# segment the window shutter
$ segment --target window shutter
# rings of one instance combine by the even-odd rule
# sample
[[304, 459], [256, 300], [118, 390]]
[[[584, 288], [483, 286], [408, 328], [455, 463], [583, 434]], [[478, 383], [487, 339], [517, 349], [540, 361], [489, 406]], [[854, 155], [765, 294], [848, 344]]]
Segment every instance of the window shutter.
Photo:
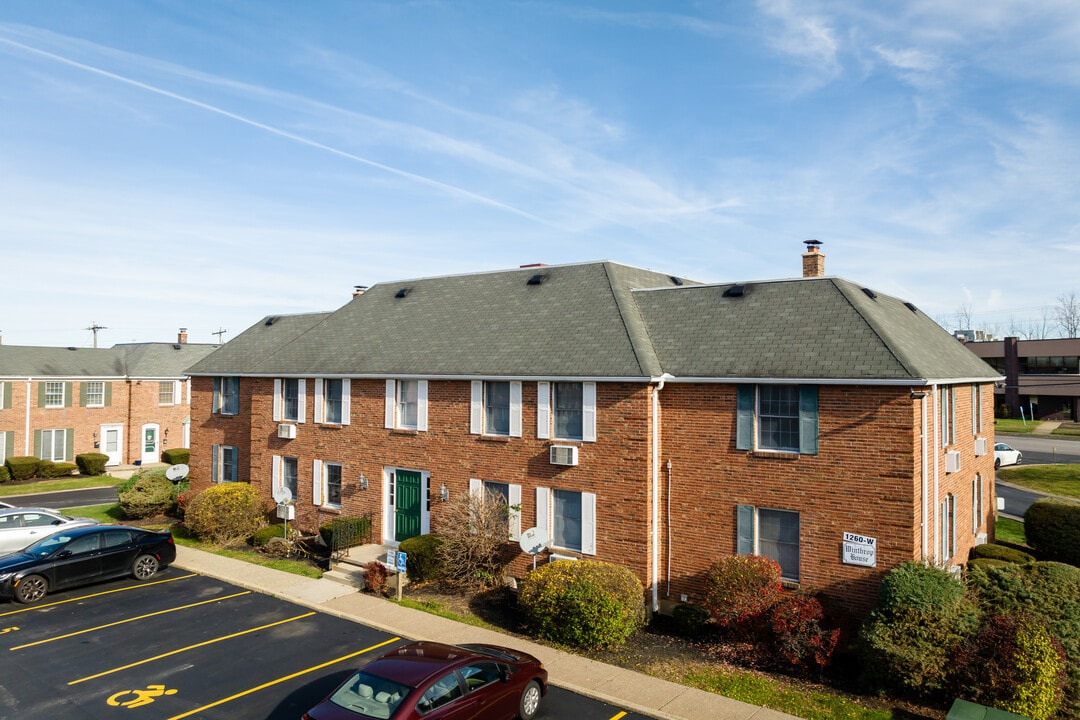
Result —
[[977, 393], [977, 386], [973, 384], [971, 387], [971, 411], [972, 431], [972, 435], [977, 435], [979, 431], [977, 424], [978, 406], [976, 397]]
[[391, 429], [395, 427], [396, 388], [396, 380], [387, 378], [386, 383], [384, 407], [384, 428]]
[[45, 407], [45, 381], [41, 381], [37, 383], [38, 391], [38, 396], [37, 407]]
[[948, 388], [942, 387], [939, 391], [938, 396], [940, 420], [940, 440], [942, 449], [948, 446]]
[[522, 437], [522, 385], [521, 381], [510, 381], [510, 435], [513, 437]]
[[737, 387], [737, 428], [736, 448], [740, 450], [752, 450], [754, 445], [753, 439], [754, 431], [754, 385], [740, 384]]
[[[313, 472], [312, 489], [313, 505], [320, 506], [323, 504], [323, 484], [322, 461], [317, 459], [313, 461]], [[319, 382], [317, 379], [317, 387]]]
[[417, 399], [417, 431], [427, 431], [428, 427], [428, 380], [418, 380]]
[[11, 405], [12, 383], [8, 382], [0, 383], [0, 409], [10, 409]]
[[537, 426], [536, 437], [539, 439], [549, 439], [551, 434], [550, 427], [550, 418], [551, 414], [550, 405], [551, 386], [550, 382], [542, 381], [537, 383]]
[[799, 448], [801, 454], [818, 454], [818, 387], [814, 385], [799, 385]]
[[593, 493], [581, 492], [582, 510], [582, 525], [581, 529], [582, 553], [588, 555], [595, 555], [597, 551], [596, 542], [596, 495]]
[[585, 382], [582, 384], [583, 398], [582, 428], [583, 436], [583, 441], [592, 442], [596, 441], [596, 382]]
[[298, 423], [304, 423], [306, 416], [306, 379], [298, 379]]
[[111, 406], [112, 394], [112, 382], [104, 382], [104, 406]]
[[509, 507], [509, 539], [513, 541], [519, 541], [521, 536], [521, 485], [511, 484], [509, 486], [508, 501]]
[[282, 460], [281, 456], [277, 455], [272, 455], [272, 470], [271, 474], [272, 486], [272, 491], [275, 491], [282, 486], [282, 474], [281, 470]]
[[65, 382], [63, 386], [64, 394], [64, 407], [71, 407], [73, 400], [73, 382]]
[[469, 483], [469, 492], [471, 496], [481, 500], [484, 498], [483, 487], [483, 481], [479, 479], [470, 478]]
[[552, 537], [552, 526], [550, 512], [550, 489], [542, 487], [536, 487], [536, 527], [541, 528], [549, 539]]
[[281, 379], [274, 379], [273, 384], [273, 393], [272, 420], [275, 422], [280, 422], [282, 415], [282, 395], [283, 383]]
[[9, 457], [13, 457], [14, 453], [14, 432], [4, 432], [5, 438], [5, 458]]
[[218, 457], [219, 455], [219, 446], [215, 444], [211, 446], [211, 479], [212, 483], [216, 483], [220, 482]]
[[34, 438], [33, 443], [37, 457], [40, 458], [44, 458], [45, 456], [42, 445], [42, 430], [34, 430]]
[[948, 432], [949, 443], [951, 444], [955, 443], [956, 433], [956, 389], [952, 388], [949, 395], [950, 405], [949, 410], [950, 420]]
[[483, 381], [475, 380], [471, 382], [470, 423], [470, 434], [481, 434], [483, 429]]
[[88, 382], [84, 381], [80, 382], [79, 407], [85, 407], [87, 403], [87, 388]]
[[183, 381], [179, 380], [173, 380], [173, 404], [183, 404]]
[[73, 450], [74, 446], [74, 438], [75, 432], [74, 428], [69, 428], [65, 430], [66, 439], [65, 446], [65, 461], [70, 462], [74, 460], [74, 454]]
[[317, 378], [315, 381], [315, 397], [314, 420], [315, 423], [323, 423], [323, 407], [324, 403], [323, 398], [323, 379]]
[[351, 407], [351, 381], [348, 377], [341, 380], [341, 425], [350, 425]]
[[212, 407], [211, 409], [212, 413], [219, 413], [221, 404], [220, 400], [221, 398], [221, 377], [213, 377], [213, 384]]
[[737, 553], [741, 555], [748, 555], [754, 553], [755, 521], [755, 510], [754, 506], [744, 505], [737, 505]]

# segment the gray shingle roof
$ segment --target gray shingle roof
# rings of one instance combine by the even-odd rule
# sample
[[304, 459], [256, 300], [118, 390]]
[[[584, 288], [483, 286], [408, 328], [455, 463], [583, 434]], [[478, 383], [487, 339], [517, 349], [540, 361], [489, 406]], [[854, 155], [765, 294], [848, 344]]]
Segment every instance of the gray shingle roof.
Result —
[[[817, 379], [888, 381], [994, 378], [997, 374], [924, 314], [880, 293], [872, 299], [856, 285], [840, 279], [814, 278], [746, 284], [742, 297], [723, 297], [728, 285], [701, 285], [665, 274], [608, 262], [600, 262], [402, 281], [376, 285], [335, 312], [279, 317], [272, 323], [260, 322], [190, 368], [190, 374], [505, 377], [650, 378], [666, 372], [676, 377]], [[531, 277], [540, 276], [540, 284], [528, 284]]]
[[0, 345], [0, 378], [57, 377], [69, 378], [80, 377], [111, 378], [117, 377], [182, 378], [186, 368], [215, 350], [218, 346], [210, 344], [137, 343], [116, 345], [110, 348], [77, 348]]

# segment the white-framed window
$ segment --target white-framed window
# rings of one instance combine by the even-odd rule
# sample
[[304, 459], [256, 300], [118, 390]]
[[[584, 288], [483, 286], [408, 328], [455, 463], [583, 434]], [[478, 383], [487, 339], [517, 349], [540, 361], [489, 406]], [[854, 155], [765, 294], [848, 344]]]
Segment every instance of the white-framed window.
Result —
[[508, 539], [516, 542], [521, 536], [521, 486], [516, 484], [475, 479], [470, 479], [470, 493], [486, 500], [492, 498], [505, 505], [507, 509], [508, 525]]
[[737, 510], [737, 553], [742, 554], [755, 554], [772, 559], [780, 565], [782, 579], [797, 583], [800, 578], [800, 517], [798, 512], [771, 508], [756, 507], [751, 505], [738, 505]]
[[596, 497], [593, 493], [538, 487], [536, 491], [537, 513], [537, 526], [546, 529], [553, 548], [577, 552], [586, 555], [596, 555], [596, 532], [597, 528]]
[[12, 383], [0, 381], [0, 410], [10, 409], [12, 401]]
[[982, 521], [984, 497], [983, 480], [982, 475], [977, 473], [972, 481], [972, 533], [977, 535]]
[[384, 426], [388, 429], [397, 429], [426, 431], [428, 420], [428, 380], [403, 380], [387, 379], [386, 384]]
[[175, 381], [159, 381], [158, 402], [159, 405], [171, 405], [176, 404], [176, 398], [177, 394]]
[[40, 431], [37, 456], [41, 459], [57, 462], [65, 461], [68, 457], [69, 444], [73, 431], [69, 429], [47, 429]]
[[320, 423], [346, 425], [350, 424], [350, 406], [351, 384], [349, 379], [329, 379], [317, 378], [315, 382], [315, 422]]
[[342, 481], [342, 464], [335, 462], [329, 462], [316, 459], [313, 463], [313, 504], [317, 506], [323, 506], [337, 509], [341, 507]]
[[84, 381], [82, 385], [83, 397], [83, 405], [87, 407], [104, 407], [106, 402], [105, 393], [105, 381]]
[[273, 421], [282, 421], [304, 423], [306, 413], [306, 380], [297, 378], [274, 379]]
[[941, 447], [947, 447], [955, 443], [955, 389], [951, 386], [943, 386], [939, 394], [940, 410], [941, 442]]
[[542, 381], [537, 383], [537, 437], [541, 439], [549, 439], [592, 442], [596, 440], [596, 382], [582, 382]]
[[943, 565], [954, 556], [956, 544], [955, 503], [955, 496], [949, 493], [941, 503], [940, 510], [940, 523], [941, 527], [940, 538], [940, 560]]
[[470, 433], [475, 434], [509, 437], [521, 437], [522, 386], [520, 381], [472, 381], [471, 388]]
[[275, 456], [272, 457], [272, 487], [276, 489], [280, 487], [286, 488], [291, 492], [294, 502], [298, 496], [298, 458], [285, 456]]
[[44, 384], [44, 407], [49, 408], [61, 408], [65, 406], [65, 395], [66, 383], [61, 381], [46, 381]]
[[817, 385], [763, 384], [756, 385], [740, 384], [737, 388], [737, 449], [810, 454], [818, 454], [818, 389]]
[[234, 376], [214, 377], [212, 412], [224, 415], [237, 415], [239, 411], [239, 377]]
[[239, 447], [222, 445], [211, 445], [211, 479], [212, 483], [238, 482], [239, 458]]

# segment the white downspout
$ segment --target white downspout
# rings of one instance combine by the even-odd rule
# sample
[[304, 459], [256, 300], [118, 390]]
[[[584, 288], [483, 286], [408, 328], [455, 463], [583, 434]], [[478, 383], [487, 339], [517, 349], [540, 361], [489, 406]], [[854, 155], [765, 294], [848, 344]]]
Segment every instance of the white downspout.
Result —
[[657, 384], [652, 393], [652, 405], [651, 496], [651, 591], [652, 609], [654, 613], [659, 611], [659, 531], [659, 455], [660, 449], [659, 404], [659, 393], [664, 387], [667, 380], [674, 377], [665, 372], [658, 380]]
[[929, 450], [928, 443], [928, 436], [927, 395], [924, 391], [919, 398], [920, 402], [921, 416], [921, 507], [922, 514], [921, 521], [921, 545], [922, 549], [921, 558], [925, 564], [929, 550], [929, 504], [928, 489], [929, 461], [928, 454]]
[[24, 450], [23, 455], [28, 456], [32, 455], [31, 448], [31, 397], [32, 377], [26, 379], [25, 423], [24, 436]]
[[940, 566], [940, 558], [939, 554], [941, 539], [939, 535], [940, 531], [940, 519], [938, 514], [940, 510], [939, 495], [940, 472], [938, 458], [939, 438], [942, 430], [940, 426], [941, 410], [939, 406], [941, 401], [939, 387], [934, 384], [932, 397], [934, 398], [933, 413], [934, 420], [932, 424], [933, 430], [931, 446], [933, 450], [933, 485], [934, 507], [933, 512], [934, 546], [933, 556], [935, 566]]

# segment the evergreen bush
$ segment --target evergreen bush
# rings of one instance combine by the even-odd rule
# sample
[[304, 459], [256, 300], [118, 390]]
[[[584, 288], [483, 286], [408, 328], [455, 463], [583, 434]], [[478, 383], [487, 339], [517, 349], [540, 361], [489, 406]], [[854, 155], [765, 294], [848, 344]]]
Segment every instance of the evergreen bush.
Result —
[[1028, 544], [1034, 549], [1041, 560], [1057, 561], [1080, 567], [1080, 503], [1053, 498], [1043, 498], [1032, 504], [1024, 514], [1024, 530]]
[[366, 541], [370, 535], [370, 519], [366, 517], [357, 517], [345, 516], [336, 518], [320, 526], [319, 534], [324, 544], [334, 550], [339, 550], [358, 545]]
[[83, 453], [76, 455], [75, 460], [81, 474], [91, 476], [99, 476], [105, 474], [106, 470], [106, 464], [110, 456], [102, 453]]
[[681, 636], [692, 639], [699, 638], [709, 631], [712, 618], [710, 612], [704, 606], [687, 602], [675, 606], [672, 611], [672, 618], [677, 632]]
[[140, 519], [170, 513], [174, 508], [176, 501], [176, 488], [172, 482], [159, 475], [147, 474], [133, 477], [134, 481], [122, 491], [118, 491], [119, 504], [126, 518], [133, 519]]
[[200, 538], [219, 543], [226, 543], [245, 540], [254, 534], [265, 522], [265, 517], [269, 509], [268, 504], [260, 499], [255, 489], [247, 483], [224, 483], [212, 486], [196, 495], [185, 508], [184, 522], [189, 531]]
[[170, 448], [162, 451], [162, 461], [170, 465], [183, 464], [189, 464], [190, 458], [190, 450], [187, 448]]
[[987, 559], [1002, 560], [1007, 562], [1020, 563], [1026, 563], [1035, 561], [1035, 556], [1015, 548], [1002, 545], [988, 543], [974, 546], [969, 553], [969, 561], [973, 559]]
[[427, 582], [441, 578], [441, 562], [440, 547], [443, 539], [437, 534], [425, 534], [404, 540], [399, 545], [399, 550], [407, 554], [406, 572], [408, 579], [412, 582]]
[[38, 464], [35, 475], [40, 478], [48, 479], [71, 476], [78, 468], [75, 463], [63, 462], [55, 462], [48, 460], [41, 460]]
[[27, 481], [35, 476], [40, 459], [34, 456], [14, 456], [6, 459], [5, 464], [13, 481]]
[[11, 477], [10, 473], [6, 465], [0, 465], [0, 484], [10, 481]]
[[706, 573], [704, 605], [720, 628], [748, 634], [755, 632], [758, 622], [773, 603], [778, 600], [782, 592], [780, 565], [773, 560], [758, 555], [736, 555], [723, 558], [712, 565]]
[[282, 522], [278, 524], [274, 524], [261, 528], [254, 533], [251, 540], [251, 544], [256, 547], [262, 547], [270, 540], [274, 538], [285, 538], [285, 526]]
[[518, 602], [532, 631], [539, 636], [557, 643], [579, 647], [611, 647], [620, 645], [645, 623], [644, 589], [640, 581], [629, 569], [622, 566], [590, 560], [550, 562], [529, 573], [520, 584]]

